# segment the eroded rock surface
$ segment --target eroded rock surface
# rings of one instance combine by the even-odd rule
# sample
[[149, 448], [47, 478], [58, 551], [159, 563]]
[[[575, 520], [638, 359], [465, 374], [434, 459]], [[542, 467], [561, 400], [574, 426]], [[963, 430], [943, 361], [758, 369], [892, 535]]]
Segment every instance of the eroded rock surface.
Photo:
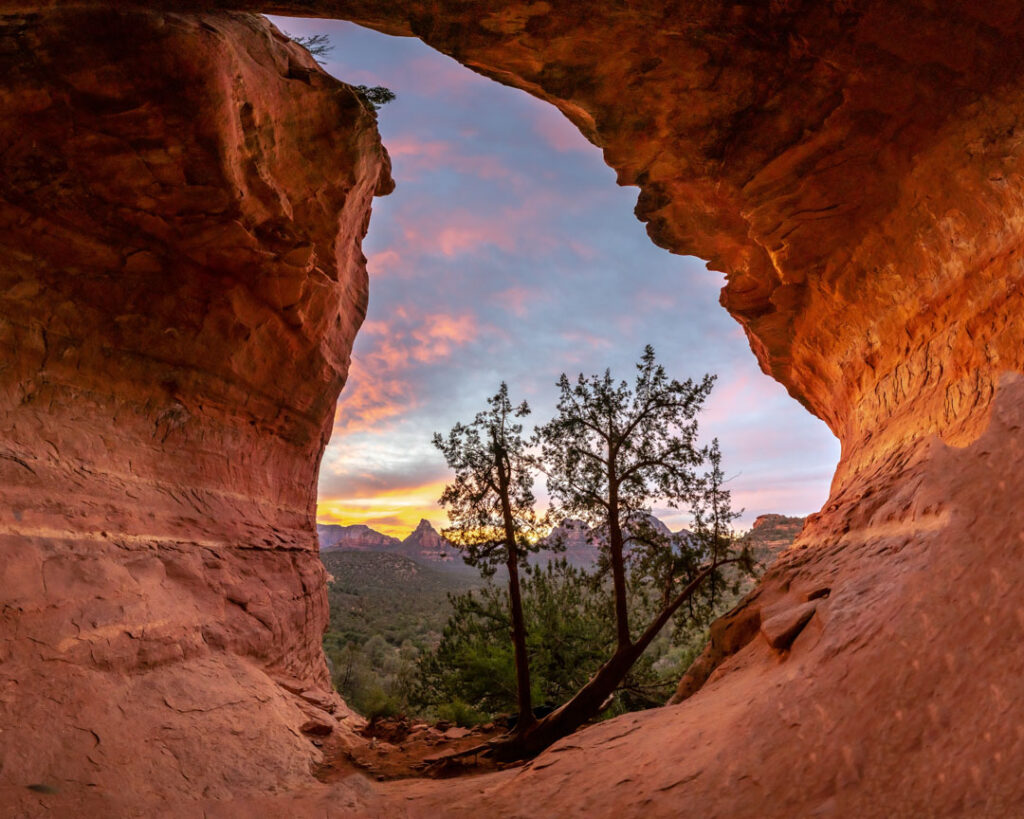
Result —
[[[1024, 812], [1024, 617], [1020, 604], [1024, 512], [1014, 480], [1024, 447], [1021, 118], [1024, 107], [1024, 11], [1017, 2], [841, 0], [756, 3], [615, 3], [221, 0], [220, 7], [345, 17], [391, 33], [417, 36], [472, 68], [549, 100], [601, 148], [623, 183], [641, 187], [637, 212], [657, 242], [677, 252], [701, 255], [728, 276], [721, 302], [743, 325], [761, 365], [838, 435], [843, 451], [829, 501], [735, 615], [719, 625], [717, 645], [671, 709], [615, 720], [569, 738], [523, 771], [438, 788], [434, 783], [344, 796], [335, 792], [288, 797], [293, 811], [395, 810], [418, 814], [678, 816], [681, 804], [713, 816], [1015, 815]], [[188, 253], [175, 246], [175, 277], [156, 277], [143, 302], [183, 335], [131, 345], [132, 320], [114, 321], [152, 261], [145, 254], [131, 262], [91, 198], [48, 216], [83, 177], [112, 203], [129, 201], [123, 220], [160, 216], [166, 206], [111, 185], [136, 149], [89, 147], [86, 167], [60, 170], [93, 129], [70, 127], [37, 157], [26, 134], [54, 94], [76, 92], [69, 109], [123, 117], [94, 84], [79, 94], [75, 79], [103, 73], [117, 86], [134, 45], [119, 38], [100, 51], [60, 53], [65, 63], [9, 57], [42, 66], [34, 82], [7, 81], [4, 104], [26, 112], [1, 123], [27, 158], [4, 190], [10, 202], [39, 179], [70, 180], [35, 195], [47, 215], [5, 217], [4, 232], [14, 237], [4, 346], [19, 352], [0, 374], [11, 385], [47, 380], [32, 402], [5, 390], [5, 440], [23, 448], [5, 460], [5, 489], [31, 513], [16, 524], [4, 581], [25, 589], [20, 612], [5, 609], [5, 631], [49, 629], [97, 654], [68, 669], [96, 668], [111, 645], [132, 640], [117, 623], [189, 620], [157, 574], [129, 568], [146, 531], [202, 546], [215, 519], [214, 543], [262, 543], [272, 524], [299, 545], [311, 537], [310, 489], [333, 394], [293, 391], [293, 386], [336, 381], [358, 316], [358, 297], [323, 312], [291, 312], [294, 279], [271, 274], [265, 298], [292, 334], [274, 326], [239, 346], [245, 373], [306, 367], [305, 379], [258, 381], [263, 393], [231, 378], [171, 377], [168, 392], [162, 368], [194, 359], [209, 333], [228, 333], [214, 304], [245, 272], [192, 288], [183, 259], [218, 248], [200, 229], [221, 222], [205, 193]], [[316, 651], [289, 653], [252, 623], [248, 611], [303, 611], [302, 623], [316, 622], [316, 595], [265, 577], [302, 578], [301, 562], [252, 570], [268, 596], [216, 615], [227, 648], [161, 665], [183, 675], [190, 664], [233, 661], [315, 675]], [[811, 599], [815, 612], [782, 654], [755, 636], [769, 613], [792, 610]], [[44, 555], [87, 554], [69, 588], [105, 613], [84, 624], [62, 596], [69, 572], [41, 572]], [[212, 110], [219, 93], [240, 104], [256, 86], [231, 87], [230, 72], [207, 71], [191, 100], [193, 112]], [[48, 652], [25, 639], [3, 643], [21, 673], [37, 680]], [[309, 87], [286, 70], [262, 77], [276, 108]], [[341, 207], [343, 248], [361, 231], [365, 212], [353, 193]], [[204, 565], [186, 576], [195, 599], [228, 600]], [[306, 554], [285, 544], [232, 562], [234, 567]], [[180, 91], [167, 79], [142, 112], [175, 105]], [[157, 476], [169, 472], [201, 496], [160, 493]], [[205, 447], [186, 436], [199, 412], [211, 415]], [[199, 18], [173, 18], [190, 27], [189, 43], [212, 37]], [[222, 450], [245, 454], [245, 466], [224, 477]], [[250, 391], [259, 413], [252, 432], [239, 422]], [[303, 186], [284, 163], [266, 185]], [[233, 30], [217, 55], [231, 55], [248, 36]], [[94, 600], [96, 587], [125, 608], [112, 614]], [[253, 810], [257, 802], [213, 803], [218, 812]], [[286, 164], [299, 145], [277, 143], [273, 155]], [[0, 12], [34, 8], [27, 0], [0, 0]], [[118, 481], [139, 496], [127, 515]], [[213, 165], [244, 179], [247, 163]], [[343, 328], [330, 334], [320, 316], [340, 316]], [[153, 507], [156, 522], [143, 533], [136, 525]], [[339, 366], [324, 367], [328, 337]], [[71, 33], [47, 23], [54, 43]], [[289, 221], [299, 231], [316, 212]], [[295, 105], [318, 122], [317, 107]], [[364, 199], [377, 177], [366, 172]]]
[[[103, 815], [118, 815], [120, 800], [229, 795], [306, 783], [316, 750], [297, 728], [315, 717], [340, 727], [354, 719], [332, 691], [319, 642], [327, 617], [323, 570], [313, 526], [318, 460], [331, 428], [334, 402], [346, 375], [351, 342], [366, 310], [367, 282], [360, 246], [374, 193], [390, 190], [388, 165], [373, 118], [350, 89], [329, 77], [260, 17], [228, 13], [203, 16], [90, 10], [0, 18], [0, 601], [0, 805], [19, 805], [29, 784], [58, 792], [30, 792], [31, 800], [103, 794]], [[296, 693], [313, 689], [332, 701], [334, 715]]]

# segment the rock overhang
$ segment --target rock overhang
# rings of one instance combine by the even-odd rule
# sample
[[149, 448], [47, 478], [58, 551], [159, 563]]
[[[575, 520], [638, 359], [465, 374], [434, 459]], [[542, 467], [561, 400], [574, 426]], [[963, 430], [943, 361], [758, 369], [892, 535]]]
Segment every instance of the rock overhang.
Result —
[[[965, 717], [936, 685], [981, 704], [989, 690], [1011, 691], [1014, 653], [997, 649], [1021, 637], [1006, 590], [1022, 578], [1015, 548], [1021, 513], [1006, 485], [1019, 446], [1015, 404], [1022, 367], [1020, 114], [1024, 15], [1015, 3], [836, 3], [697, 4], [240, 2], [137, 4], [138, 14], [171, 12], [184, 25], [213, 25], [211, 7], [231, 9], [232, 26], [253, 27], [238, 11], [340, 17], [401, 36], [416, 36], [473, 69], [556, 104], [603, 152], [622, 183], [640, 187], [637, 211], [655, 241], [675, 252], [696, 254], [727, 275], [721, 303], [741, 322], [762, 367], [832, 428], [844, 445], [829, 503], [736, 615], [717, 629], [727, 653], [707, 659], [689, 700], [663, 717], [675, 734], [645, 721], [648, 740], [704, 760], [687, 739], [707, 713], [726, 713], [751, 742], [714, 730], [716, 758], [765, 778], [714, 801], [725, 768], [705, 759], [703, 781], [672, 771], [688, 794], [743, 816], [766, 804], [780, 810], [842, 805], [866, 808], [873, 793], [925, 811], [944, 805], [995, 809], [1021, 803], [1007, 764], [1022, 761], [1020, 744], [1003, 730], [1019, 713], [1006, 698]], [[317, 573], [293, 561], [282, 575], [279, 552], [302, 554], [310, 539], [313, 470], [359, 314], [360, 282], [323, 285], [346, 309], [315, 306], [304, 243], [280, 249], [272, 229], [256, 237], [257, 254], [215, 254], [214, 233], [189, 250], [240, 278], [260, 269], [256, 305], [234, 301], [230, 309], [258, 334], [235, 362], [250, 373], [284, 356], [312, 367], [325, 390], [283, 416], [248, 383], [218, 392], [215, 412], [266, 416], [256, 435], [219, 432], [225, 452], [275, 444], [238, 497], [213, 492], [188, 513], [185, 486], [206, 493], [218, 461], [204, 449], [179, 479], [183, 492], [166, 524], [180, 541], [163, 571], [187, 580], [195, 598], [226, 606], [225, 631], [199, 634], [226, 656], [255, 656], [268, 669], [316, 669]], [[92, 402], [104, 418], [130, 419], [130, 383], [153, 377], [151, 361], [114, 380], [106, 368], [86, 378], [67, 339], [68, 310], [90, 308], [90, 289], [76, 288], [56, 304], [45, 304], [8, 340], [21, 361], [7, 377], [34, 387], [8, 406], [8, 439], [18, 444], [7, 501], [49, 485], [63, 493], [80, 485], [107, 497], [123, 490], [122, 476], [83, 479], [53, 465], [45, 440], [95, 466], [96, 452], [136, 449], [158, 462], [195, 417], [195, 377], [169, 378], [127, 434], [33, 439], [33, 430], [82, 424], [53, 411], [54, 371], [64, 367], [61, 402]], [[108, 582], [130, 585], [144, 619], [160, 606], [160, 574], [122, 556], [138, 529], [106, 498], [73, 505], [79, 530], [102, 529], [116, 541], [105, 568], [74, 579], [77, 596]], [[49, 599], [35, 566], [67, 546], [65, 533], [39, 527], [25, 555], [6, 570], [25, 588], [23, 610]], [[356, 195], [335, 206], [342, 237], [339, 269], [357, 272], [372, 170], [367, 169]], [[286, 576], [301, 578], [300, 648], [261, 636]], [[223, 582], [215, 559], [196, 548], [216, 539], [259, 544], [266, 561], [246, 564], [245, 583]], [[830, 588], [780, 654], [750, 626], [779, 612], [802, 611], [808, 589]], [[128, 278], [155, 274], [151, 248], [118, 258], [116, 241], [94, 226], [93, 267], [123, 265]], [[91, 3], [57, 11], [55, 3], [0, 0], [0, 14], [77, 15], [87, 33]], [[28, 245], [10, 265], [22, 305], [37, 297], [22, 260], [51, 251]], [[263, 53], [266, 66], [286, 63], [283, 84], [302, 93], [286, 64], [319, 74], [283, 44]], [[947, 761], [956, 743], [988, 776], [955, 770], [933, 779], [928, 770]], [[522, 777], [540, 806], [558, 795], [546, 765]], [[590, 733], [595, 770], [610, 763], [616, 741]], [[263, 183], [303, 176], [278, 145], [279, 166]], [[155, 655], [176, 672], [189, 664], [170, 640]], [[640, 808], [595, 780], [600, 805]], [[369, 135], [355, 146], [354, 165], [382, 157]], [[788, 767], [814, 786], [804, 792], [769, 776]], [[333, 228], [316, 213], [299, 213], [295, 225], [314, 224], [324, 238]], [[786, 755], [788, 744], [820, 760], [808, 769]], [[105, 613], [92, 626], [118, 636], [120, 619]], [[108, 185], [102, 164], [70, 174]], [[37, 163], [26, 179], [58, 180], [55, 168]], [[287, 506], [272, 532], [252, 521]], [[903, 789], [884, 769], [897, 757], [905, 767]], [[857, 716], [894, 702], [903, 717]], [[48, 148], [53, 157], [75, 156], [73, 139]], [[622, 752], [638, 771], [647, 757], [641, 746]], [[43, 391], [51, 405], [39, 412], [23, 399]], [[188, 292], [166, 296], [180, 307], [203, 303]], [[27, 221], [9, 220], [7, 234], [25, 240]], [[284, 265], [279, 274], [258, 267], [266, 252]], [[230, 524], [209, 538], [210, 509]], [[83, 95], [73, 104], [87, 113], [102, 102]], [[661, 795], [656, 764], [643, 781]], [[78, 277], [90, 267], [89, 254], [68, 270]], [[851, 696], [845, 680], [855, 680], [871, 694]], [[217, 222], [210, 191], [197, 198]], [[60, 515], [18, 507], [37, 521]], [[753, 752], [778, 756], [766, 771]], [[814, 713], [810, 735], [795, 715]], [[466, 792], [466, 811], [479, 810], [480, 799]], [[11, 550], [27, 542], [11, 527]], [[218, 331], [208, 318], [195, 335]], [[265, 586], [263, 598], [237, 586]], [[131, 317], [115, 325], [130, 338]], [[763, 694], [786, 686], [778, 702]], [[489, 809], [508, 809], [498, 793]], [[110, 148], [104, 161], [126, 161]], [[173, 324], [157, 313], [152, 326]]]

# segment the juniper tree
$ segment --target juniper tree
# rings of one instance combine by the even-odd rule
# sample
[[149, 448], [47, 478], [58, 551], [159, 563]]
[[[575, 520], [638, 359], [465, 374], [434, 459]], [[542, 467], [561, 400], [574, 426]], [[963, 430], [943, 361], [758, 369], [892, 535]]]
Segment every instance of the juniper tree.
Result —
[[518, 709], [517, 734], [529, 730], [535, 722], [532, 710], [529, 667], [520, 586], [519, 566], [528, 553], [540, 549], [537, 539], [538, 519], [534, 511], [533, 476], [528, 450], [529, 443], [523, 436], [522, 424], [517, 421], [530, 413], [526, 401], [513, 408], [504, 381], [495, 395], [487, 400], [489, 407], [468, 424], [457, 423], [445, 437], [435, 433], [433, 443], [443, 454], [449, 467], [455, 471], [454, 481], [446, 486], [440, 500], [451, 522], [443, 533], [462, 552], [465, 561], [490, 577], [502, 564], [508, 571], [509, 613], [516, 670]]
[[[558, 382], [559, 396], [556, 416], [537, 432], [542, 451], [540, 463], [548, 478], [547, 487], [558, 512], [604, 529], [605, 536], [599, 544], [611, 581], [615, 623], [615, 647], [610, 657], [569, 701], [513, 741], [495, 749], [497, 755], [507, 758], [530, 756], [593, 718], [663, 627], [709, 580], [720, 583], [722, 566], [739, 561], [728, 523], [736, 516], [728, 509], [729, 493], [722, 491], [718, 447], [700, 449], [697, 444], [697, 416], [714, 383], [710, 375], [697, 382], [670, 380], [648, 345], [639, 361], [634, 384], [614, 380], [610, 372], [571, 382], [564, 373]], [[689, 505], [698, 517], [698, 538], [672, 538], [649, 524], [651, 507], [658, 502], [672, 506]], [[638, 583], [659, 588], [663, 595], [654, 615], [634, 629], [630, 624], [628, 573]], [[698, 474], [702, 462], [714, 457], [713, 479]], [[714, 533], [710, 542], [705, 536], [706, 529]]]
[[319, 64], [323, 64], [326, 56], [333, 51], [334, 47], [330, 40], [329, 36], [325, 34], [301, 35], [293, 35], [287, 32], [282, 32], [287, 37], [306, 50]]
[[364, 103], [371, 109], [375, 111], [379, 109], [382, 105], [389, 103], [396, 99], [396, 94], [388, 88], [383, 86], [374, 86], [358, 85], [353, 87], [356, 92]]
[[[327, 57], [335, 48], [327, 34], [299, 35], [293, 35], [283, 32], [291, 40], [308, 51], [318, 64], [324, 65]], [[395, 93], [385, 86], [375, 86], [357, 85], [352, 87], [363, 103], [372, 110], [376, 111], [383, 105], [396, 99]]]

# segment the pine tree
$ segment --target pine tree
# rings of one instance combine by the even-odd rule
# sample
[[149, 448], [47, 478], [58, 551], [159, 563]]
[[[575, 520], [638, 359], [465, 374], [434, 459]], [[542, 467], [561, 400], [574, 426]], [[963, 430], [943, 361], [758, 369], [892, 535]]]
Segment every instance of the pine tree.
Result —
[[517, 733], [527, 732], [534, 725], [525, 629], [520, 588], [520, 565], [528, 553], [538, 549], [537, 537], [539, 522], [534, 510], [533, 475], [527, 441], [517, 420], [530, 414], [526, 401], [513, 408], [504, 381], [495, 395], [488, 399], [489, 409], [478, 414], [470, 424], [455, 424], [446, 438], [437, 433], [432, 440], [455, 473], [454, 481], [446, 486], [440, 500], [452, 524], [443, 533], [462, 552], [466, 562], [478, 568], [486, 575], [493, 575], [499, 564], [507, 568], [509, 611], [516, 672], [518, 705]]

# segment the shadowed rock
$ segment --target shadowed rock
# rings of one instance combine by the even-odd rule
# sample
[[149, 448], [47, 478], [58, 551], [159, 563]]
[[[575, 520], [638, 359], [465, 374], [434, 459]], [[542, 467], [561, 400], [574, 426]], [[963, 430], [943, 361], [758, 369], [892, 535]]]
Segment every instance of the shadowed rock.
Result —
[[779, 651], [787, 650], [814, 614], [817, 607], [817, 601], [811, 601], [770, 616], [761, 623], [760, 631], [770, 647]]

